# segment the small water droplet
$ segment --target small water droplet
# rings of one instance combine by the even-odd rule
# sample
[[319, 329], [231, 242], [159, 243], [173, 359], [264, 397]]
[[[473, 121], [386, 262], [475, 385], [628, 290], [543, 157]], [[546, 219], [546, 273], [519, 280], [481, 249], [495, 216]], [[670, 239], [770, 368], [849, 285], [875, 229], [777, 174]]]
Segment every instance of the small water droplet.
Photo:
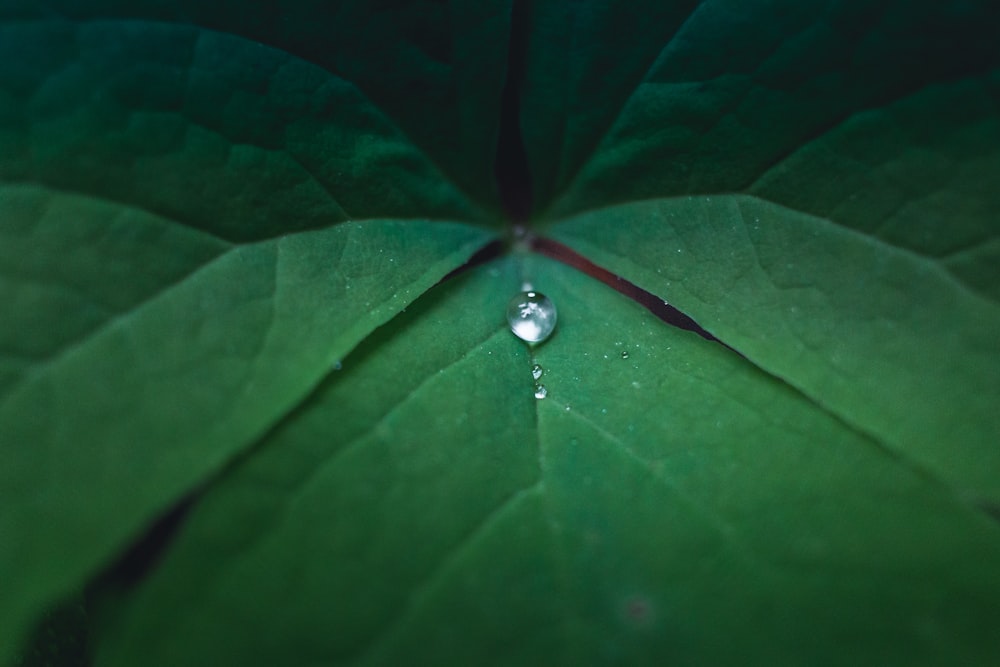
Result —
[[532, 368], [532, 373], [533, 379], [537, 380], [541, 377], [543, 373], [543, 369], [539, 364], [535, 364]]
[[526, 342], [535, 343], [546, 340], [551, 334], [556, 326], [557, 316], [556, 308], [551, 300], [539, 292], [525, 291], [511, 299], [507, 308], [507, 319], [513, 333]]
[[565, 407], [565, 411], [567, 412], [571, 411], [571, 407], [570, 405], [566, 405]]
[[342, 361], [338, 360], [334, 362], [333, 366], [333, 370], [336, 371], [340, 371], [342, 368]]
[[630, 355], [628, 351], [627, 350], [623, 350], [621, 353], [621, 358], [624, 359], [628, 359]]
[[541, 384], [536, 384], [535, 387], [534, 395], [536, 399], [544, 399], [547, 395], [547, 390], [545, 386]]

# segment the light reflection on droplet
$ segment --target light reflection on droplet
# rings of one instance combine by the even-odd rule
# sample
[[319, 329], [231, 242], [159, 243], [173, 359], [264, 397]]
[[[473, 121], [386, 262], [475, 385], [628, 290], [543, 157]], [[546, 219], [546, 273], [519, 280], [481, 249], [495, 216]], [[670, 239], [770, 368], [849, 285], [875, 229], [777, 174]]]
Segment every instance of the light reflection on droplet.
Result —
[[535, 390], [534, 395], [536, 399], [544, 399], [547, 395], [547, 390], [545, 386], [541, 384], [535, 384]]
[[546, 340], [552, 333], [556, 325], [557, 317], [556, 309], [552, 301], [540, 292], [526, 291], [515, 296], [509, 303], [507, 309], [507, 319], [513, 333], [526, 342], [535, 343]]
[[534, 380], [540, 379], [543, 373], [543, 369], [539, 364], [535, 364], [532, 368], [532, 376]]

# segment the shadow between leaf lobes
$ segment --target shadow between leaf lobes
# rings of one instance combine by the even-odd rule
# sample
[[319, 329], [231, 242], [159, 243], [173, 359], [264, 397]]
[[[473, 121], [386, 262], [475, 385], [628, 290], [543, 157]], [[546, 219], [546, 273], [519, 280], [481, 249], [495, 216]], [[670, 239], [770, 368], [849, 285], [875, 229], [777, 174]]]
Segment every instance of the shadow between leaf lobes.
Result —
[[530, 240], [531, 249], [539, 253], [568, 265], [600, 281], [641, 305], [667, 324], [696, 334], [707, 340], [718, 343], [742, 356], [739, 352], [720, 340], [702, 327], [692, 318], [662, 299], [627, 280], [597, 265], [568, 247], [556, 241], [542, 237], [535, 237]]

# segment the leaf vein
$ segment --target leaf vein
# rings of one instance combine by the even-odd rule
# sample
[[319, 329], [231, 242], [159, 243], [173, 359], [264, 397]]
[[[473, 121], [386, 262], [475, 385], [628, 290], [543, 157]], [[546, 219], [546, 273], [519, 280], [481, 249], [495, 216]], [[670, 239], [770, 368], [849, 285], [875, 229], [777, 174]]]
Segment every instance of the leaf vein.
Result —
[[628, 459], [638, 464], [695, 514], [705, 520], [706, 524], [713, 527], [715, 531], [740, 559], [752, 564], [762, 570], [770, 570], [771, 566], [760, 559], [753, 548], [744, 540], [737, 529], [721, 515], [710, 510], [697, 500], [681, 489], [675, 482], [665, 475], [657, 473], [650, 468], [649, 462], [641, 457], [619, 437], [607, 431], [592, 420], [581, 413], [577, 407], [566, 411], [567, 406], [554, 400], [554, 404], [558, 405], [572, 418], [576, 419], [612, 445], [612, 449], [623, 455]]
[[377, 650], [379, 645], [389, 641], [406, 627], [413, 615], [419, 612], [421, 606], [445, 580], [450, 571], [459, 565], [462, 556], [471, 549], [481, 540], [486, 538], [502, 519], [528, 497], [541, 491], [541, 479], [528, 486], [517, 490], [505, 497], [472, 527], [459, 537], [447, 553], [425, 578], [413, 586], [407, 600], [400, 610], [383, 626], [383, 630], [369, 639], [354, 660], [361, 662], [371, 659]]

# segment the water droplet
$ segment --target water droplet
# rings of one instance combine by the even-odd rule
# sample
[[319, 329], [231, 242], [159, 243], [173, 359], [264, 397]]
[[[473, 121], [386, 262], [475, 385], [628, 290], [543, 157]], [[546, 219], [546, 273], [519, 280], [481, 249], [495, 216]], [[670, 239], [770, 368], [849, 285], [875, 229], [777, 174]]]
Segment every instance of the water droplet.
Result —
[[536, 343], [546, 340], [551, 334], [556, 326], [557, 316], [556, 308], [550, 299], [538, 292], [526, 291], [517, 295], [509, 302], [507, 310], [507, 318], [512, 331], [517, 336], [528, 343]]
[[539, 364], [535, 364], [532, 368], [532, 373], [533, 379], [537, 380], [541, 377], [543, 373], [543, 369]]
[[342, 361], [338, 360], [334, 362], [333, 366], [333, 370], [336, 371], [340, 371], [342, 368]]
[[547, 390], [545, 386], [541, 384], [536, 384], [535, 387], [534, 395], [536, 399], [544, 399], [547, 395]]
[[628, 351], [627, 350], [623, 350], [621, 353], [621, 358], [624, 359], [628, 359], [629, 357], [630, 356]]

